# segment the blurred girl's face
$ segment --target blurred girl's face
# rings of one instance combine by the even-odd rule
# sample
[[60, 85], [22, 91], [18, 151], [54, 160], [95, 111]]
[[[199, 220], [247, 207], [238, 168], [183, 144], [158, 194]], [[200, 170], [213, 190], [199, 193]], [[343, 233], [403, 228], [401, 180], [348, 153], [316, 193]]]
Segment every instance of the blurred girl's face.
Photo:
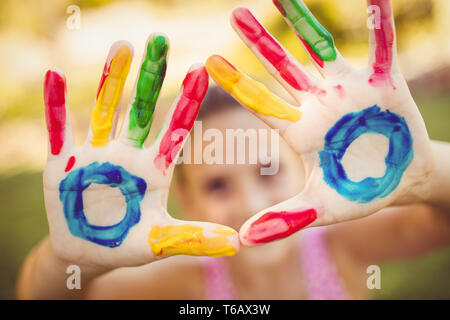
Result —
[[[245, 221], [257, 212], [289, 198], [301, 191], [304, 181], [304, 174], [298, 158], [280, 137], [278, 145], [270, 140], [270, 131], [267, 135], [269, 154], [275, 154], [279, 162], [278, 172], [273, 175], [261, 175], [262, 166], [270, 167], [272, 164], [248, 164], [249, 147], [247, 138], [246, 145], [246, 164], [201, 164], [197, 165], [189, 164], [184, 164], [180, 167], [182, 178], [177, 187], [180, 196], [183, 212], [187, 214], [189, 219], [208, 221], [227, 225], [238, 230]], [[222, 134], [224, 147], [223, 152], [225, 160], [226, 152], [230, 152], [230, 145], [226, 145], [225, 129], [258, 129], [269, 129], [264, 123], [242, 108], [230, 108], [229, 111], [223, 111], [207, 116], [202, 122], [203, 132], [211, 128], [218, 129]], [[210, 142], [203, 143], [203, 149]]]

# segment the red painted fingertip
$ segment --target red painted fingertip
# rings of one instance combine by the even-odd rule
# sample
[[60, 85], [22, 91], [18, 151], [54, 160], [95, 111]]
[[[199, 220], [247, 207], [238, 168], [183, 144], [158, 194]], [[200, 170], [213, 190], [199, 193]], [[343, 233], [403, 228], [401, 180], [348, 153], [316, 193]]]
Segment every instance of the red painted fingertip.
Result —
[[201, 102], [205, 95], [208, 88], [209, 81], [209, 77], [205, 67], [202, 65], [197, 68], [188, 72], [183, 82], [182, 87], [183, 87], [182, 94], [184, 97]]
[[252, 223], [246, 234], [242, 237], [245, 241], [256, 244], [265, 243], [284, 238], [296, 232], [310, 224], [317, 219], [317, 214], [316, 210], [311, 208], [306, 210], [298, 211], [269, 212], [260, 217], [259, 219]]
[[44, 97], [46, 121], [49, 134], [51, 153], [55, 155], [59, 154], [62, 148], [64, 141], [64, 136], [66, 116], [65, 104], [66, 98], [66, 84], [65, 77], [58, 72], [50, 70], [46, 73], [44, 85]]
[[233, 10], [232, 16], [234, 21], [239, 29], [244, 34], [247, 39], [253, 43], [257, 42], [260, 38], [265, 33], [263, 28], [252, 14], [249, 9], [240, 7]]

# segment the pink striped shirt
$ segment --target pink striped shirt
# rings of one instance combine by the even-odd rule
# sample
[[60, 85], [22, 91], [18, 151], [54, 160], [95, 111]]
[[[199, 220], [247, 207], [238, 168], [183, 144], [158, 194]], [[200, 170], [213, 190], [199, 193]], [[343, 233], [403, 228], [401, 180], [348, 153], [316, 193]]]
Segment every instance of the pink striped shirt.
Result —
[[[303, 230], [300, 239], [299, 247], [302, 266], [303, 277], [305, 284], [307, 299], [314, 300], [338, 300], [349, 299], [349, 296], [342, 280], [338, 273], [336, 266], [331, 256], [327, 245], [326, 232], [326, 227], [316, 227]], [[206, 291], [206, 297], [210, 300], [233, 300], [237, 299], [236, 291], [233, 285], [230, 275], [223, 258], [204, 258], [204, 264]]]

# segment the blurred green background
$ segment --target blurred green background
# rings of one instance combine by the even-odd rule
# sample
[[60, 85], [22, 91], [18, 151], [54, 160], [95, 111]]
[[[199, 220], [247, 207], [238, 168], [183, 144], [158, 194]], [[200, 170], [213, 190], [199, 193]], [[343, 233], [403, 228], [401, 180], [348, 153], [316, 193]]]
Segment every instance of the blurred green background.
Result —
[[[0, 9], [0, 168], [0, 299], [15, 299], [15, 281], [22, 262], [32, 247], [48, 233], [42, 190], [42, 170], [46, 159], [47, 139], [43, 114], [42, 82], [46, 69], [57, 66], [65, 72], [68, 82], [68, 100], [77, 142], [81, 143], [86, 137], [90, 109], [109, 46], [116, 40], [126, 39], [135, 46], [135, 57], [139, 62], [148, 34], [157, 31], [167, 33], [172, 43], [168, 70], [155, 117], [156, 124], [165, 112], [190, 64], [205, 60], [211, 53], [225, 54], [237, 67], [243, 67], [252, 76], [276, 88], [277, 93], [285, 95], [233, 32], [228, 21], [232, 8], [241, 5], [249, 7], [278, 39], [302, 62], [312, 70], [300, 45], [269, 0], [155, 0], [149, 1], [67, 0], [0, 0]], [[449, 121], [450, 117], [450, 0], [393, 0], [396, 17], [400, 65], [423, 116], [432, 139], [450, 141]], [[450, 249], [444, 249], [410, 261], [393, 262], [382, 267], [382, 289], [375, 292], [374, 297], [381, 299], [450, 299]], [[364, 66], [367, 62], [366, 0], [305, 0], [311, 10], [334, 36], [337, 46], [345, 57], [356, 66]], [[67, 25], [67, 19], [74, 13], [66, 10], [72, 4], [80, 7], [80, 27], [74, 29]], [[122, 112], [132, 89], [138, 66], [135, 60], [130, 73], [121, 107]], [[176, 206], [170, 197], [168, 205], [176, 211]]]

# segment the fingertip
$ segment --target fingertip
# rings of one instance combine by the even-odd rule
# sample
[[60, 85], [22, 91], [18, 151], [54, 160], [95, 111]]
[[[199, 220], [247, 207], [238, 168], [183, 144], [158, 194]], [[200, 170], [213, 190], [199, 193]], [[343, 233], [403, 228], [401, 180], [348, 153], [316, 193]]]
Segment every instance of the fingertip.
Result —
[[51, 69], [46, 72], [45, 76], [44, 87], [44, 97], [45, 103], [47, 107], [60, 106], [65, 105], [66, 95], [66, 80], [65, 76], [61, 70], [55, 69]]
[[259, 245], [257, 242], [253, 241], [253, 240], [249, 235], [249, 230], [253, 222], [251, 222], [257, 220], [255, 219], [249, 219], [240, 228], [238, 233], [240, 244], [246, 247], [250, 247]]
[[134, 55], [134, 49], [133, 45], [129, 42], [125, 40], [120, 40], [113, 43], [110, 48], [107, 59], [107, 63], [113, 61], [111, 60], [116, 59], [119, 57], [128, 57], [131, 61]]
[[118, 41], [113, 45], [111, 50], [112, 54], [109, 55], [108, 60], [110, 62], [109, 75], [113, 78], [120, 78], [124, 81], [128, 75], [133, 55], [133, 50], [130, 44], [124, 41]]
[[236, 20], [240, 20], [244, 17], [248, 16], [249, 13], [251, 16], [251, 11], [246, 7], [240, 6], [233, 9], [231, 17]]
[[241, 242], [245, 245], [254, 245], [267, 243], [285, 238], [304, 228], [314, 222], [317, 218], [317, 211], [312, 208], [307, 209], [296, 209], [288, 211], [272, 211], [264, 213], [257, 219], [242, 227], [239, 234]]
[[162, 32], [154, 32], [150, 34], [147, 40], [150, 41], [155, 39], [158, 38], [164, 39], [166, 43], [169, 43], [169, 38], [166, 33]]
[[232, 256], [238, 253], [240, 249], [240, 245], [239, 234], [237, 231], [230, 227], [221, 225], [216, 225], [212, 224], [214, 228], [210, 234], [211, 238], [206, 238], [212, 240], [210, 246], [215, 249], [217, 253], [213, 256]]
[[214, 64], [217, 59], [218, 55], [214, 55], [216, 54], [209, 56], [206, 61], [205, 64], [205, 66], [208, 72], [210, 72], [210, 70]]
[[237, 23], [241, 25], [242, 24], [247, 25], [252, 23], [256, 19], [250, 10], [246, 7], [238, 7], [233, 10], [232, 15], [233, 20]]
[[[238, 8], [233, 14], [234, 18], [232, 24], [233, 28], [237, 31], [237, 33], [244, 37], [254, 45], [265, 35], [265, 30], [248, 8]], [[267, 43], [264, 44], [267, 45]]]
[[55, 75], [56, 75], [65, 80], [65, 75], [63, 71], [61, 69], [57, 68], [53, 68], [48, 70], [47, 71], [45, 75], [46, 79], [48, 76]]
[[162, 59], [167, 57], [170, 45], [168, 37], [164, 33], [156, 32], [150, 35], [147, 40], [147, 49], [146, 54], [147, 58], [153, 61], [158, 61]]
[[65, 133], [66, 111], [66, 83], [64, 74], [60, 70], [52, 69], [53, 70], [48, 70], [45, 76], [44, 88], [45, 117], [49, 135], [50, 149], [51, 154], [58, 155], [61, 151], [64, 143]]
[[53, 69], [49, 69], [45, 74], [45, 82], [49, 84], [51, 84], [55, 81], [64, 81], [65, 83], [65, 76], [63, 72], [60, 69], [54, 68]]
[[202, 101], [205, 95], [208, 88], [209, 83], [209, 79], [208, 74], [204, 65], [200, 63], [196, 63], [191, 66], [188, 71], [182, 85], [183, 89], [183, 96], [187, 97], [193, 100], [200, 102]]
[[197, 62], [199, 63], [195, 63], [190, 66], [188, 70], [188, 74], [190, 72], [196, 71], [194, 70], [200, 70], [198, 71], [203, 72], [204, 69], [206, 73], [205, 66], [204, 67], [203, 63]]
[[257, 245], [256, 243], [249, 241], [245, 233], [241, 233], [241, 230], [239, 233], [239, 240], [241, 245], [245, 247], [252, 247]]
[[124, 63], [129, 63], [133, 55], [133, 48], [131, 47], [127, 44], [122, 44], [117, 50], [114, 56], [114, 59], [120, 60]]
[[219, 82], [222, 86], [226, 86], [223, 88], [228, 91], [231, 89], [225, 84], [230, 83], [234, 83], [238, 82], [241, 77], [240, 73], [233, 65], [220, 55], [212, 55], [207, 59], [206, 64], [206, 68], [209, 74]]
[[228, 62], [225, 58], [220, 55], [216, 54], [209, 56], [206, 62], [206, 66], [208, 69], [208, 65], [210, 67], [214, 67], [218, 65], [225, 64], [226, 64], [235, 69], [234, 66], [232, 66], [230, 62]]

